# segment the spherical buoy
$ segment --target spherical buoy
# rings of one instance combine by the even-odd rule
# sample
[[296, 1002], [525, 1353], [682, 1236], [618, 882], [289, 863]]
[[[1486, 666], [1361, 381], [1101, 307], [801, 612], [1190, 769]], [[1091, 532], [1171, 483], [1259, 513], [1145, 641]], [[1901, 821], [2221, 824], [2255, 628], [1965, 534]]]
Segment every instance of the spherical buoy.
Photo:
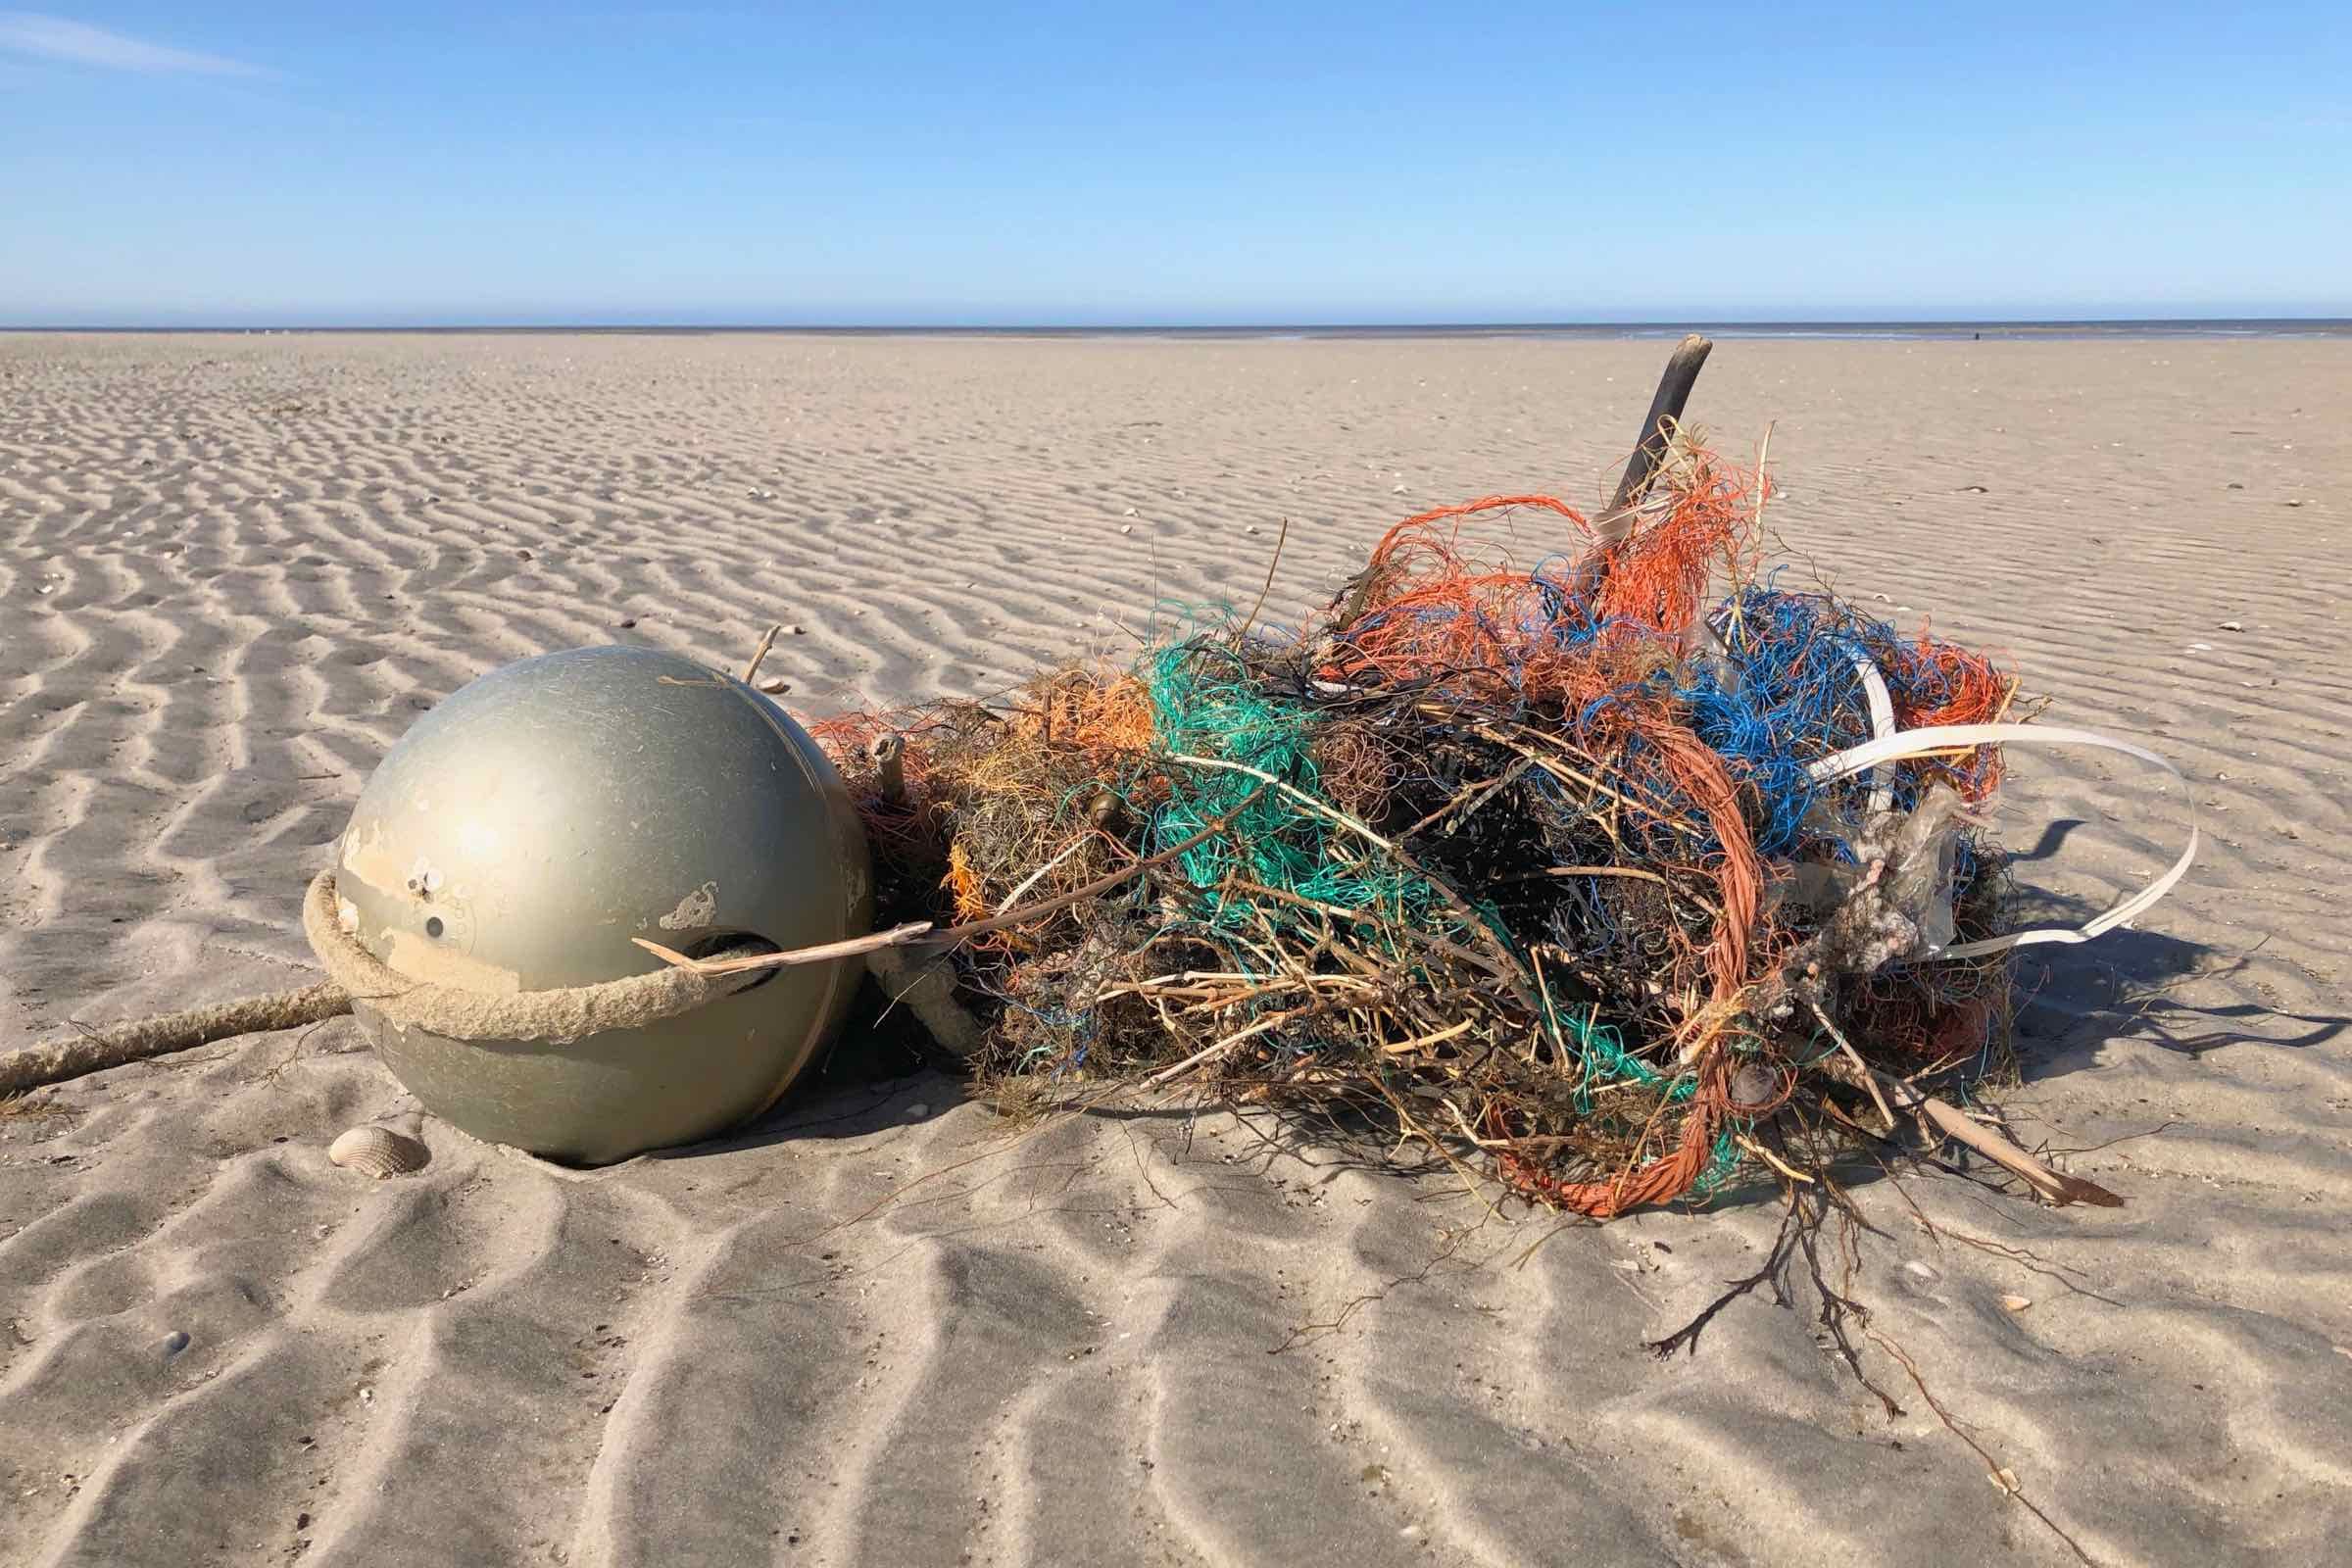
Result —
[[[635, 937], [689, 955], [804, 949], [865, 934], [871, 919], [871, 862], [857, 814], [828, 760], [779, 707], [741, 682], [680, 657], [644, 649], [606, 646], [526, 659], [472, 681], [433, 709], [391, 750], [364, 789], [340, 847], [333, 882], [339, 926], [398, 976], [468, 993], [514, 995], [597, 985], [662, 967]], [[721, 1133], [773, 1105], [838, 1024], [861, 970], [853, 958], [762, 970], [738, 990], [672, 1017], [569, 1039], [456, 1039], [436, 1034], [355, 993], [354, 1005], [384, 1062], [428, 1110], [474, 1136], [560, 1159], [595, 1164]]]

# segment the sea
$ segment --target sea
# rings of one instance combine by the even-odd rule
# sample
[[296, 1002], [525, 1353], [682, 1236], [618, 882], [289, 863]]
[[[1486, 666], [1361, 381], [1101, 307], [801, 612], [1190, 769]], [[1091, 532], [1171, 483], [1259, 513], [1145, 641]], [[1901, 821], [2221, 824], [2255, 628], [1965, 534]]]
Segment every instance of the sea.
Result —
[[2352, 338], [2352, 318], [2165, 318], [1968, 320], [1676, 320], [1610, 322], [1440, 322], [1401, 324], [906, 324], [612, 322], [257, 324], [48, 325], [17, 327], [0, 324], [0, 332], [192, 332], [224, 334], [374, 333], [699, 336], [744, 334], [776, 334], [861, 337], [1150, 338], [1218, 340], [1446, 339], [1474, 338], [1625, 340], [1677, 338], [1692, 331], [1717, 339], [1800, 339], [1906, 341], [2293, 338]]

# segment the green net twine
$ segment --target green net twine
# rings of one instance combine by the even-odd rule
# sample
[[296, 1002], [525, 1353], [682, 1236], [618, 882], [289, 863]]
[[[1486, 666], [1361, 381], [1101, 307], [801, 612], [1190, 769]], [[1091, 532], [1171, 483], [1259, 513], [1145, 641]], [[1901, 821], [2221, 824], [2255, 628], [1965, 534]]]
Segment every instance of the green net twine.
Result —
[[[1320, 814], [1248, 774], [1177, 764], [1170, 772], [1170, 797], [1158, 813], [1155, 838], [1179, 842], [1225, 816], [1230, 829], [1188, 852], [1177, 863], [1195, 888], [1225, 891], [1206, 918], [1219, 928], [1234, 929], [1263, 919], [1283, 930], [1316, 917], [1309, 911], [1227, 886], [1230, 876], [1375, 919], [1400, 920], [1422, 927], [1442, 902], [1424, 880]], [[1200, 639], [1160, 649], [1150, 657], [1144, 671], [1158, 738], [1170, 753], [1217, 759], [1255, 769], [1318, 801], [1323, 800], [1311, 748], [1320, 716], [1309, 707], [1269, 694], [1249, 672], [1231, 648]]]
[[1709, 1163], [1694, 1180], [1689, 1190], [1690, 1195], [1701, 1199], [1711, 1197], [1729, 1183], [1744, 1162], [1744, 1156], [1735, 1141], [1735, 1133], [1727, 1129], [1719, 1134], [1711, 1152]]

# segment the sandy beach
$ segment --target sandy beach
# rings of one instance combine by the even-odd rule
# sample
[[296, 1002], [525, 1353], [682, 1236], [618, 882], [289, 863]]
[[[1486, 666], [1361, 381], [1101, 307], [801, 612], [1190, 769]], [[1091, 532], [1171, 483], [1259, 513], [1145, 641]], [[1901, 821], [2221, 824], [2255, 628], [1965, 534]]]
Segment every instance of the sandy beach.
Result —
[[[1597, 1226], [1492, 1214], [1455, 1185], [1404, 1178], [1224, 1115], [1090, 1117], [1016, 1141], [954, 1080], [854, 1039], [763, 1126], [720, 1149], [568, 1174], [425, 1121], [426, 1169], [373, 1184], [324, 1157], [343, 1128], [414, 1107], [348, 1018], [114, 1070], [0, 1106], [0, 1564], [691, 1564], [2075, 1563], [2223, 1563], [2340, 1561], [2352, 1508], [2352, 684], [2342, 656], [2352, 339], [1720, 342], [1690, 416], [1741, 460], [1771, 424], [1775, 554], [1880, 613], [2012, 657], [2049, 718], [2140, 741], [2182, 769], [2207, 838], [2191, 878], [2133, 930], [2027, 956], [2015, 1125], [2129, 1204], [2050, 1211], [1947, 1176], [1866, 1182], [1849, 1292], [1872, 1310], [1860, 1379], [1817, 1339], [1815, 1299], [1737, 1301], [1673, 1361], [1643, 1350], [1754, 1267], [1781, 1222], [1773, 1190]], [[440, 697], [519, 656], [618, 640], [738, 664], [769, 624], [796, 711], [994, 692], [1080, 650], [1116, 657], [1193, 607], [1255, 598], [1286, 521], [1269, 616], [1325, 600], [1388, 524], [1426, 506], [1531, 489], [1592, 506], [1621, 466], [1667, 345], [1652, 340], [290, 335], [0, 335], [0, 1045], [306, 981], [298, 906], [375, 761]], [[2181, 786], [2120, 760], [2019, 753], [1999, 819], [2037, 903], [2098, 907], [2169, 862], [2188, 827]]]

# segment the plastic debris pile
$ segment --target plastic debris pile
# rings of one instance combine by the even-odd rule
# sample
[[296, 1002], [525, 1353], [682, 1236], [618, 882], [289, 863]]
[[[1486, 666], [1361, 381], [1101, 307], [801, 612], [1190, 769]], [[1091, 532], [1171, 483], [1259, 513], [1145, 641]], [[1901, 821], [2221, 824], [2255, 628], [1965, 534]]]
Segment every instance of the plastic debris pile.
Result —
[[[2015, 719], [2017, 680], [1988, 657], [1871, 618], [1830, 592], [1791, 592], [1757, 560], [1763, 479], [1679, 438], [1643, 502], [1596, 522], [1548, 496], [1495, 497], [1406, 518], [1309, 625], [1284, 633], [1236, 616], [1148, 650], [1130, 669], [1058, 668], [1001, 703], [846, 715], [811, 725], [857, 790], [875, 846], [885, 920], [965, 924], [1085, 892], [1039, 918], [994, 928], [956, 950], [958, 990], [986, 1026], [976, 1076], [1005, 1106], [1185, 1084], [1230, 1102], [1316, 1105], [1338, 1126], [1405, 1135], [1531, 1199], [1596, 1216], [1720, 1190], [1743, 1167], [1800, 1175], [1894, 1121], [1885, 1090], [1984, 1077], [2006, 1061], [2011, 995], [2004, 861], [1978, 814], [2002, 778], [1997, 745], [1906, 746], [1907, 732]], [[1545, 542], [1531, 565], [1494, 543], [1499, 533]]]

